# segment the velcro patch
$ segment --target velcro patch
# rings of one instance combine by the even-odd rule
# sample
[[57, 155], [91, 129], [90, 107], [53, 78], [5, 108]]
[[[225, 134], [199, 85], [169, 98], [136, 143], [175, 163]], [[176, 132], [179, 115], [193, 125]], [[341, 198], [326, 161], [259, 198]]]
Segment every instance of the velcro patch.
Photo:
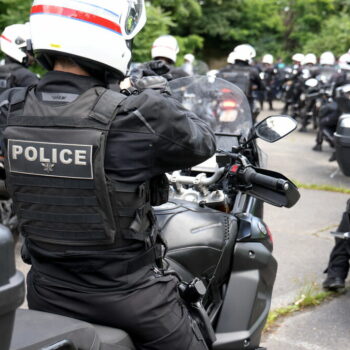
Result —
[[87, 145], [68, 144], [58, 143], [49, 143], [8, 139], [8, 157], [10, 172], [42, 176], [83, 179], [93, 179], [92, 158], [93, 145]]

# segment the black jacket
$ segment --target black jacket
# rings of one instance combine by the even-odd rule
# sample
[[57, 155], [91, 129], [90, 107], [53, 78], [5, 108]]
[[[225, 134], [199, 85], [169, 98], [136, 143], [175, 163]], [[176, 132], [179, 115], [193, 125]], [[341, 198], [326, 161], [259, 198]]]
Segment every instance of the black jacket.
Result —
[[236, 61], [235, 64], [229, 64], [225, 67], [220, 70], [218, 74], [218, 78], [219, 77], [223, 74], [221, 73], [236, 71], [245, 70], [249, 71], [250, 81], [250, 90], [247, 97], [251, 97], [253, 89], [258, 90], [264, 90], [265, 86], [259, 75], [259, 71], [254, 67], [250, 66], [247, 62], [241, 61]]
[[6, 64], [2, 66], [0, 66], [0, 74], [3, 73], [10, 71], [12, 75], [13, 79], [12, 80], [12, 87], [25, 87], [35, 85], [37, 84], [39, 80], [37, 76], [33, 73], [19, 64], [13, 63], [9, 63], [11, 64]]
[[[147, 89], [140, 93], [132, 95], [125, 100], [121, 111], [116, 117], [109, 135], [105, 159], [105, 165], [106, 175], [117, 181], [132, 183], [141, 183], [159, 174], [193, 166], [205, 160], [215, 153], [215, 136], [206, 123], [192, 113], [183, 108], [180, 104], [166, 93]], [[53, 276], [61, 281], [74, 285], [115, 287], [132, 284], [129, 277], [115, 275], [116, 266], [141, 254], [145, 251], [144, 243], [133, 243], [126, 249], [113, 249], [107, 252], [101, 252], [84, 256], [68, 256], [64, 254], [54, 254], [47, 250], [40, 249], [33, 242], [27, 245], [32, 259], [33, 269], [36, 273]], [[104, 85], [92, 77], [79, 76], [61, 72], [49, 72], [39, 83], [35, 91], [39, 99], [46, 93], [57, 93], [70, 94], [71, 99], [93, 87]], [[7, 100], [11, 101], [16, 92], [16, 88], [4, 92], [0, 97], [0, 121], [2, 129], [6, 126]], [[146, 271], [139, 271], [133, 282], [145, 275]], [[61, 102], [46, 102], [54, 105]], [[129, 113], [137, 109], [140, 113]]]

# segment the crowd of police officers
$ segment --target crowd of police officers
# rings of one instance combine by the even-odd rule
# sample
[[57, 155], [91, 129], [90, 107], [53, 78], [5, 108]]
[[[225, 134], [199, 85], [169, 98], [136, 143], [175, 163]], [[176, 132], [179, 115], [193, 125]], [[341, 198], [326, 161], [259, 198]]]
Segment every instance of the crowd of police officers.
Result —
[[[235, 47], [227, 59], [227, 66], [211, 73], [240, 87], [247, 97], [251, 108], [254, 120], [264, 106], [264, 102], [268, 102], [268, 109], [274, 110], [274, 100], [280, 100], [284, 102], [283, 112], [291, 115], [300, 121], [300, 131], [305, 132], [310, 125], [318, 129], [314, 151], [321, 151], [324, 139], [334, 147], [332, 136], [342, 111], [337, 101], [338, 95], [345, 96], [350, 92], [350, 53], [346, 53], [336, 60], [332, 52], [324, 52], [320, 57], [319, 62], [314, 54], [310, 53], [305, 55], [297, 53], [292, 56], [293, 63], [289, 65], [284, 64], [280, 58], [276, 62], [271, 54], [265, 54], [260, 62], [256, 62], [256, 53], [254, 47], [248, 44], [243, 44]], [[33, 87], [39, 83], [39, 78], [27, 69], [34, 61], [27, 43], [30, 38], [28, 24], [16, 24], [6, 28], [1, 36], [0, 41], [1, 50], [5, 56], [0, 66], [0, 92], [16, 87]], [[175, 38], [169, 35], [165, 35], [158, 38], [153, 44], [151, 50], [152, 62], [145, 64], [133, 64], [130, 73], [130, 80], [122, 82], [127, 87], [131, 83], [135, 88], [143, 89], [138, 83], [142, 77], [157, 75], [164, 77], [168, 80], [192, 75], [198, 73], [195, 57], [191, 54], [185, 54], [185, 64], [181, 67], [176, 67], [176, 63], [179, 47]], [[324, 284], [324, 288], [333, 289], [342, 288], [349, 269], [349, 249], [344, 242], [338, 240], [335, 248], [332, 253], [328, 269], [328, 276]], [[350, 210], [348, 206], [341, 223], [340, 230], [349, 230], [349, 220]], [[57, 96], [51, 93], [46, 96], [48, 102], [52, 102], [56, 98], [74, 98], [72, 93]], [[162, 82], [147, 80], [156, 90], [163, 89]], [[51, 81], [41, 82], [41, 89], [44, 85], [53, 86], [55, 76], [51, 74]], [[24, 259], [30, 263], [32, 258], [24, 251]], [[88, 88], [94, 87], [97, 83], [90, 80]], [[188, 335], [188, 342], [192, 342], [193, 335]], [[199, 338], [198, 348], [204, 348]], [[84, 84], [82, 79], [75, 84]], [[83, 92], [77, 89], [76, 94]], [[39, 303], [36, 308], [41, 309]]]

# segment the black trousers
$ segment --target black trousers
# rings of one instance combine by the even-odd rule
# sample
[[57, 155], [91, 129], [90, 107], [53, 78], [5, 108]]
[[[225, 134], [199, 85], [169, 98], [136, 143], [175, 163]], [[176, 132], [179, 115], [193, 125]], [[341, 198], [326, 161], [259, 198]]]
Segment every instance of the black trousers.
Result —
[[87, 291], [80, 288], [72, 289], [62, 285], [56, 285], [48, 280], [30, 271], [27, 279], [29, 308], [41, 311], [54, 313], [101, 325], [122, 329], [130, 335], [137, 349], [158, 350], [201, 350], [208, 349], [197, 326], [190, 317], [188, 312], [177, 292], [177, 279], [171, 276], [157, 278], [156, 282], [126, 292], [104, 291]]
[[[327, 270], [326, 270], [329, 277], [339, 277], [346, 280], [349, 270], [350, 248], [350, 240], [338, 239], [337, 237], [335, 240], [335, 245], [331, 253], [329, 262]], [[348, 232], [350, 229], [350, 217], [349, 219], [350, 214], [348, 212], [344, 212], [342, 219], [338, 228], [338, 232]]]
[[334, 147], [334, 139], [333, 135], [336, 130], [338, 120], [341, 113], [339, 111], [336, 103], [330, 103], [320, 108], [319, 115], [320, 118], [319, 123], [319, 129], [317, 134], [316, 143], [321, 145], [323, 141], [325, 135], [327, 139]]

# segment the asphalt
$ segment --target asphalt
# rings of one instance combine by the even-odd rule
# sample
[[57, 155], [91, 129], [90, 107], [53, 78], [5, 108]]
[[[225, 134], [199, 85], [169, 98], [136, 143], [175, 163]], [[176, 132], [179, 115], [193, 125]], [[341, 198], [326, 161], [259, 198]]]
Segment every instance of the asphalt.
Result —
[[[312, 285], [315, 289], [319, 288], [325, 276], [323, 272], [327, 265], [330, 252], [333, 246], [333, 239], [330, 235], [330, 231], [336, 230], [349, 195], [333, 192], [300, 189], [301, 198], [295, 207], [287, 210], [266, 205], [264, 219], [269, 226], [274, 238], [274, 254], [278, 262], [279, 266], [272, 299], [272, 310], [295, 302], [306, 289]], [[341, 350], [350, 349], [350, 335], [349, 331], [350, 315], [350, 292], [307, 311], [299, 312], [282, 320], [274, 330], [264, 336], [264, 341], [262, 345], [271, 350], [329, 350], [334, 349]], [[268, 168], [282, 173], [289, 178], [304, 184], [326, 185], [350, 189], [350, 178], [344, 176], [339, 170], [336, 163], [327, 162], [332, 152], [328, 145], [324, 145], [322, 152], [311, 151], [315, 141], [315, 132], [311, 130], [306, 133], [294, 132], [284, 139], [273, 144], [259, 141], [261, 147], [268, 156]], [[279, 114], [263, 111], [262, 117], [272, 114]]]

